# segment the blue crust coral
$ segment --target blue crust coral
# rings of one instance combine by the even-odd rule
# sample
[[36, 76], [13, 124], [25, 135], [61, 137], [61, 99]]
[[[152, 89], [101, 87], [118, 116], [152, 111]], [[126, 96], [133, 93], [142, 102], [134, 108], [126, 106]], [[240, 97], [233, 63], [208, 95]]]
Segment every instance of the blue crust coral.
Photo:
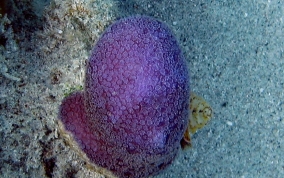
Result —
[[59, 118], [67, 131], [71, 133], [81, 149], [93, 163], [109, 170], [119, 177], [147, 177], [158, 173], [173, 161], [180, 147], [180, 142], [188, 124], [189, 110], [189, 75], [185, 60], [175, 38], [169, 28], [162, 22], [146, 16], [131, 16], [117, 21], [106, 30], [93, 49], [91, 56], [88, 62], [86, 71], [85, 90], [81, 92], [76, 92], [64, 99], [60, 107]]

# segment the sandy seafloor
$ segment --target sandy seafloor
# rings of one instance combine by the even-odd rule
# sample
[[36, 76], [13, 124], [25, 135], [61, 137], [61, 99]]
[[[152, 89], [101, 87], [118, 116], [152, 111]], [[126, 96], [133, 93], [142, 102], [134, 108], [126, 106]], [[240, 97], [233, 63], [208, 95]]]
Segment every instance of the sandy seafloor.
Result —
[[83, 85], [85, 65], [93, 45], [106, 27], [117, 19], [135, 14], [149, 15], [165, 22], [173, 30], [188, 61], [191, 75], [191, 89], [210, 103], [214, 111], [214, 116], [208, 125], [193, 136], [193, 148], [183, 151], [168, 168], [155, 177], [163, 178], [178, 177], [240, 177], [244, 178], [257, 177], [284, 177], [284, 33], [284, 1], [270, 0], [222, 0], [187, 0], [181, 1], [149, 0], [55, 0], [51, 2], [44, 0], [35, 1], [31, 0], [15, 1], [10, 0], [6, 9], [0, 10], [8, 13], [7, 19], [1, 17], [0, 30], [0, 62], [1, 66], [0, 87], [0, 177], [105, 177], [88, 169], [85, 163], [63, 139], [59, 133], [57, 120], [58, 108], [65, 93]]

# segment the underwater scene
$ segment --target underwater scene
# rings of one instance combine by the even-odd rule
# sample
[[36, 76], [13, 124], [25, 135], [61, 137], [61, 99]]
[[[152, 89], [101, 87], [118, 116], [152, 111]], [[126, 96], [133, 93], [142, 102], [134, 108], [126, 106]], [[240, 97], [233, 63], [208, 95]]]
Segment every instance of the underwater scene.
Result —
[[52, 178], [100, 178], [104, 177], [135, 178], [168, 178], [239, 177], [244, 178], [265, 177], [284, 178], [284, 2], [273, 0], [245, 1], [221, 0], [93, 0], [1, 0], [0, 7], [0, 178], [12, 177], [31, 178], [41, 177]]

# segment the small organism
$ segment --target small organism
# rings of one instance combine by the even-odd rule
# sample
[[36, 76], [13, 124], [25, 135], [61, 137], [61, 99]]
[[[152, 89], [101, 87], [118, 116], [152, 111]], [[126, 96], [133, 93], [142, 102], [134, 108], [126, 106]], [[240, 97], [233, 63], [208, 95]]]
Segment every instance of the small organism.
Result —
[[192, 146], [191, 141], [191, 136], [198, 130], [204, 127], [210, 120], [213, 115], [213, 111], [211, 107], [202, 97], [198, 96], [193, 92], [191, 92], [190, 95], [190, 105], [189, 107], [190, 111], [189, 120], [190, 120], [187, 128], [184, 134], [184, 136], [182, 140], [181, 141], [181, 145], [183, 149]]

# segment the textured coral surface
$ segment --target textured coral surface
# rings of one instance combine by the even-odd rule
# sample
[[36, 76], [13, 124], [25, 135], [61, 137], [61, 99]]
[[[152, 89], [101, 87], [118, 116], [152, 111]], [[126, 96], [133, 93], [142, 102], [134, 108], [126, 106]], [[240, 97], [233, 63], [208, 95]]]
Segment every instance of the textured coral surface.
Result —
[[143, 177], [157, 173], [170, 163], [175, 157], [180, 146], [179, 144], [188, 122], [189, 86], [189, 77], [185, 60], [174, 37], [169, 29], [163, 23], [151, 18], [143, 16], [136, 16], [120, 20], [107, 29], [94, 48], [86, 70], [86, 80], [84, 93], [77, 93], [73, 94], [63, 101], [60, 111], [60, 118], [68, 131], [72, 133], [82, 149], [93, 162], [112, 171], [120, 177]]

